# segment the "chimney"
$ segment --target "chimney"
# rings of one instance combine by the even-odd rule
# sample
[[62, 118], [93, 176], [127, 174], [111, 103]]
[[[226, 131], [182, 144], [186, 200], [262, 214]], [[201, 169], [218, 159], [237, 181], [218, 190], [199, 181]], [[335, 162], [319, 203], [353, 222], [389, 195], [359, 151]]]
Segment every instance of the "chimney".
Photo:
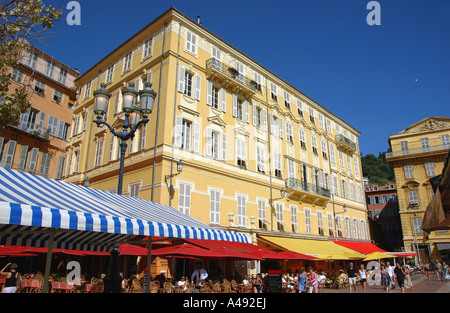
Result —
[[200, 16], [197, 16], [197, 22], [200, 26], [201, 25]]

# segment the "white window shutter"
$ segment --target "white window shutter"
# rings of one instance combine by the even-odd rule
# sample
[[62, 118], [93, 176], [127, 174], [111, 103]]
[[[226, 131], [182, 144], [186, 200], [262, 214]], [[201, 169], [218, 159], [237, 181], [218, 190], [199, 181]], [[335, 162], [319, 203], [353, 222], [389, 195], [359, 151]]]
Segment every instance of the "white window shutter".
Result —
[[284, 132], [283, 125], [283, 121], [280, 117], [279, 119], [279, 130], [280, 138], [283, 138]]
[[178, 91], [180, 92], [184, 92], [185, 88], [185, 69], [184, 67], [180, 67], [179, 70], [179, 76]]
[[276, 131], [276, 127], [274, 118], [272, 113], [270, 113], [270, 119], [271, 131], [270, 129], [271, 135], [275, 135]]
[[212, 131], [210, 127], [207, 127], [206, 130], [206, 155], [211, 157], [212, 155]]
[[13, 163], [15, 152], [17, 142], [13, 140], [10, 140], [8, 144], [8, 147], [6, 151], [6, 155], [4, 159], [4, 167], [7, 168], [11, 169], [13, 165]]
[[264, 131], [267, 131], [267, 111], [265, 110], [263, 110], [263, 127]]
[[42, 134], [44, 126], [45, 117], [46, 113], [44, 112], [40, 112], [39, 117], [39, 119], [37, 131]]
[[233, 94], [233, 117], [236, 117], [237, 115], [237, 95], [235, 94]]
[[207, 83], [207, 105], [211, 106], [212, 102], [212, 82], [208, 80]]
[[33, 148], [31, 154], [31, 156], [28, 170], [31, 172], [34, 172], [36, 168], [37, 160], [39, 152], [39, 149], [37, 148]]
[[64, 134], [65, 122], [61, 120], [58, 120], [58, 126], [57, 137], [62, 139]]
[[27, 124], [30, 112], [30, 110], [29, 110], [26, 112], [21, 114], [20, 119], [19, 125], [19, 129], [23, 130], [27, 130]]
[[200, 124], [196, 122], [194, 122], [194, 151], [195, 153], [199, 153], [200, 151]]
[[175, 135], [175, 146], [177, 147], [181, 147], [181, 143], [182, 127], [182, 117], [180, 116], [176, 116], [176, 121], [175, 132], [174, 137]]
[[26, 161], [28, 153], [28, 146], [26, 145], [22, 145], [22, 147], [20, 155], [18, 167], [20, 170], [24, 170], [25, 169]]
[[201, 95], [201, 77], [199, 75], [195, 75], [195, 99], [200, 101]]
[[255, 104], [252, 105], [253, 109], [253, 126], [257, 126], [257, 108]]
[[246, 122], [249, 123], [249, 112], [250, 110], [249, 105], [249, 101], [245, 100], [245, 114]]
[[222, 133], [222, 160], [226, 161], [226, 134], [224, 133]]
[[226, 92], [225, 88], [222, 88], [221, 90], [221, 94], [222, 110], [224, 112], [226, 112]]

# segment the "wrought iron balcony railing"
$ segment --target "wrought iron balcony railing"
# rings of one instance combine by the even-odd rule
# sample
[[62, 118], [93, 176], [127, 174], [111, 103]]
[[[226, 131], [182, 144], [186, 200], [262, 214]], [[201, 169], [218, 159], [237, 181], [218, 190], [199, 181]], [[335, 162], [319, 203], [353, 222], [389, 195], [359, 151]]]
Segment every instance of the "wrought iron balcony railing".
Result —
[[344, 136], [340, 134], [339, 134], [337, 135], [336, 136], [336, 141], [338, 144], [340, 143], [344, 144], [351, 149], [351, 150], [356, 151], [356, 144], [352, 141]]
[[444, 144], [446, 145], [442, 145], [427, 147], [419, 148], [415, 149], [411, 149], [399, 151], [390, 152], [386, 153], [386, 157], [387, 159], [397, 157], [409, 156], [427, 153], [441, 152], [441, 151], [446, 153], [448, 152], [450, 148], [450, 144]]
[[289, 178], [285, 181], [286, 187], [287, 188], [291, 188], [293, 189], [315, 194], [320, 196], [329, 198], [331, 197], [331, 193], [329, 189], [318, 186], [308, 183], [305, 182], [295, 178]]
[[214, 70], [218, 72], [226, 77], [234, 79], [237, 82], [254, 92], [262, 92], [261, 85], [255, 81], [248, 78], [241, 73], [236, 69], [214, 58], [212, 58], [206, 61], [206, 70]]

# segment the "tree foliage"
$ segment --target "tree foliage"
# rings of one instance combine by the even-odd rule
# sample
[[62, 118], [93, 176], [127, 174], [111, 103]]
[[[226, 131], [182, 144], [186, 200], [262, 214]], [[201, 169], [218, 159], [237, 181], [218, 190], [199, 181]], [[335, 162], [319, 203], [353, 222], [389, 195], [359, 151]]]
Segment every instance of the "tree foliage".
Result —
[[50, 5], [46, 5], [40, 0], [18, 1], [6, 1], [2, 0], [0, 3], [0, 18], [1, 22], [0, 27], [0, 131], [4, 130], [10, 125], [17, 125], [19, 122], [20, 114], [25, 112], [31, 107], [29, 92], [28, 94], [29, 85], [25, 83], [11, 92], [10, 88], [12, 81], [11, 74], [11, 69], [17, 68], [19, 64], [19, 59], [22, 51], [30, 48], [30, 44], [40, 39], [43, 34], [54, 26], [54, 21], [60, 19], [63, 10], [55, 8]]
[[361, 160], [363, 175], [369, 179], [369, 182], [373, 184], [384, 185], [392, 181], [395, 181], [395, 177], [394, 172], [390, 164], [387, 163], [386, 158], [386, 152], [379, 153], [379, 156], [377, 157], [373, 154], [369, 154], [361, 158]]

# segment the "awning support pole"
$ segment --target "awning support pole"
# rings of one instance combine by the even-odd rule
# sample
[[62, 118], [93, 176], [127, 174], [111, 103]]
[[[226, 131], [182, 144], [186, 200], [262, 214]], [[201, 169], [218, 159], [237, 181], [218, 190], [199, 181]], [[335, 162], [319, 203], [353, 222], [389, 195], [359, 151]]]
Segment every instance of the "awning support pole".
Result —
[[50, 286], [49, 281], [50, 274], [51, 268], [52, 257], [52, 253], [54, 241], [55, 231], [50, 229], [49, 233], [48, 246], [48, 252], [47, 250], [45, 269], [44, 278], [43, 293], [49, 293]]
[[151, 258], [152, 242], [151, 236], [148, 236], [148, 243], [147, 247], [148, 251], [147, 260], [147, 270], [146, 287], [143, 293], [150, 293], [150, 287], [151, 277], [150, 273], [151, 265]]

